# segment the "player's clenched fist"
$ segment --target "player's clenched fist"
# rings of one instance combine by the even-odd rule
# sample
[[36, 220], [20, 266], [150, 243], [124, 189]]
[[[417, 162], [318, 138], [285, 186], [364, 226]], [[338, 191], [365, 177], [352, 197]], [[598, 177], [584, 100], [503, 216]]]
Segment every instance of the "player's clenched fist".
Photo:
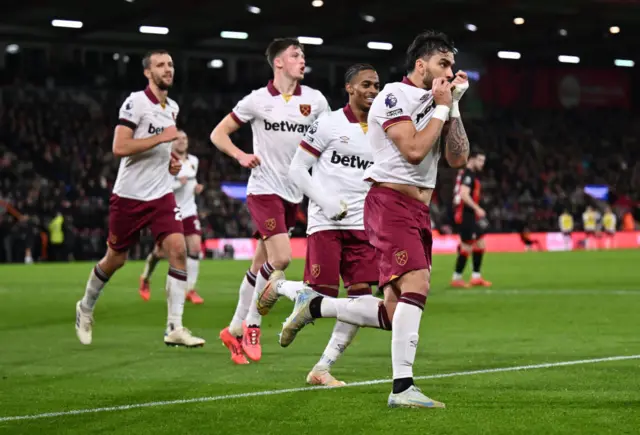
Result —
[[458, 71], [452, 83], [453, 88], [452, 91], [453, 101], [459, 101], [462, 97], [465, 92], [469, 87], [469, 83], [467, 73], [463, 71]]
[[169, 142], [171, 142], [175, 140], [178, 136], [178, 130], [176, 126], [172, 125], [173, 126], [166, 127], [163, 131], [163, 132], [158, 135], [158, 139], [160, 140], [160, 143]]
[[251, 168], [251, 169], [256, 167], [261, 164], [259, 157], [254, 154], [248, 154], [244, 153], [237, 159], [241, 166], [247, 168]]
[[436, 105], [443, 105], [451, 107], [452, 103], [452, 84], [448, 82], [446, 78], [441, 77], [433, 80], [432, 85], [432, 91], [434, 99]]
[[182, 164], [179, 158], [172, 153], [171, 156], [169, 167], [169, 171], [172, 176], [176, 176], [180, 171], [182, 167]]

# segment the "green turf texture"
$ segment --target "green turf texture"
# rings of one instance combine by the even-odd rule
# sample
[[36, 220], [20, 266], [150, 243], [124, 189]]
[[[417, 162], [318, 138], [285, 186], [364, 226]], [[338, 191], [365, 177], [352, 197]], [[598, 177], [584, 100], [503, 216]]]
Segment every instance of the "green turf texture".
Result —
[[[129, 262], [109, 283], [96, 306], [93, 345], [81, 346], [74, 333], [75, 303], [82, 295], [92, 263], [0, 266], [0, 418], [14, 416], [281, 389], [305, 387], [305, 377], [324, 349], [335, 321], [323, 318], [304, 329], [288, 349], [279, 348], [277, 333], [292, 304], [283, 298], [263, 321], [263, 360], [246, 366], [234, 366], [217, 336], [229, 322], [235, 309], [238, 287], [249, 262], [206, 260], [201, 265], [199, 288], [206, 304], [185, 306], [185, 325], [208, 341], [203, 349], [168, 348], [162, 342], [166, 313], [164, 290], [166, 262], [159, 264], [152, 282], [152, 301], [143, 302], [136, 293], [142, 262]], [[302, 392], [28, 420], [0, 422], [0, 434], [207, 434], [468, 434], [628, 434], [640, 432], [640, 359], [426, 380], [417, 382], [426, 394], [447, 404], [446, 410], [387, 409], [388, 383], [348, 388]], [[495, 284], [490, 292], [447, 288], [455, 259], [451, 256], [434, 257], [432, 289], [421, 325], [419, 346], [414, 371], [417, 376], [543, 363], [640, 354], [640, 251], [486, 254], [483, 274]], [[337, 378], [349, 382], [391, 378], [390, 331], [363, 329], [332, 371]], [[288, 278], [302, 279], [303, 262], [296, 261], [289, 267]]]

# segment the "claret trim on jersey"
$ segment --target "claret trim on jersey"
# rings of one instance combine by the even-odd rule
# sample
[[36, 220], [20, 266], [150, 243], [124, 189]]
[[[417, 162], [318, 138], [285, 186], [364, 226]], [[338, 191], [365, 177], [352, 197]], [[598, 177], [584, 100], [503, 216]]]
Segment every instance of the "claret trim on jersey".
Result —
[[401, 82], [402, 83], [410, 86], [417, 87], [407, 76], [404, 76]]
[[343, 109], [343, 111], [347, 119], [350, 123], [359, 123], [359, 122], [349, 104], [347, 104]]
[[[272, 96], [276, 96], [281, 95], [281, 93], [275, 86], [273, 82], [273, 80], [270, 80], [267, 85], [267, 89]], [[302, 92], [300, 84], [298, 83], [295, 88], [293, 94], [295, 96], [300, 96]]]
[[147, 86], [144, 91], [145, 94], [150, 101], [154, 104], [160, 104], [160, 102], [152, 91], [149, 86]]

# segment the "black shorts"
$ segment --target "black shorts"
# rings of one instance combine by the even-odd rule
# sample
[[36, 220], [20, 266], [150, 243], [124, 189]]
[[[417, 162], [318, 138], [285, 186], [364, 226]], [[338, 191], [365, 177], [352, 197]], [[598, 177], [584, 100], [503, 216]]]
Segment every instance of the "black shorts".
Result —
[[468, 244], [472, 244], [473, 242], [481, 239], [485, 233], [485, 229], [483, 229], [481, 225], [479, 225], [477, 220], [474, 214], [463, 213], [462, 222], [458, 226], [458, 232], [460, 236], [461, 242]]

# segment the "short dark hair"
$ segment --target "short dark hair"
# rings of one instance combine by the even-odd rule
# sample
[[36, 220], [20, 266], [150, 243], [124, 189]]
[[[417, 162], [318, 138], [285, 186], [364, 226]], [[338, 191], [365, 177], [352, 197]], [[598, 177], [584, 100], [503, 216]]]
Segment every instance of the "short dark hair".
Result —
[[169, 54], [167, 50], [161, 49], [155, 49], [157, 50], [152, 50], [146, 53], [142, 59], [142, 63], [143, 69], [148, 69], [151, 65], [151, 57], [154, 55], [158, 55]]
[[344, 77], [345, 83], [350, 83], [357, 74], [362, 71], [368, 71], [366, 70], [376, 71], [372, 65], [364, 63], [358, 63], [350, 66], [347, 70]]
[[285, 37], [287, 38], [277, 38], [272, 41], [267, 48], [265, 54], [267, 58], [269, 64], [273, 69], [274, 63], [274, 59], [291, 46], [297, 47], [304, 51], [304, 48], [297, 38]]
[[474, 147], [470, 152], [469, 156], [470, 158], [474, 158], [482, 155], [485, 156], [486, 156], [486, 154], [482, 149], [478, 147]]
[[444, 33], [431, 30], [422, 33], [417, 36], [408, 48], [406, 54], [406, 69], [408, 73], [413, 71], [417, 60], [426, 56], [431, 56], [437, 51], [442, 53], [451, 52], [455, 54], [457, 51], [452, 40]]

